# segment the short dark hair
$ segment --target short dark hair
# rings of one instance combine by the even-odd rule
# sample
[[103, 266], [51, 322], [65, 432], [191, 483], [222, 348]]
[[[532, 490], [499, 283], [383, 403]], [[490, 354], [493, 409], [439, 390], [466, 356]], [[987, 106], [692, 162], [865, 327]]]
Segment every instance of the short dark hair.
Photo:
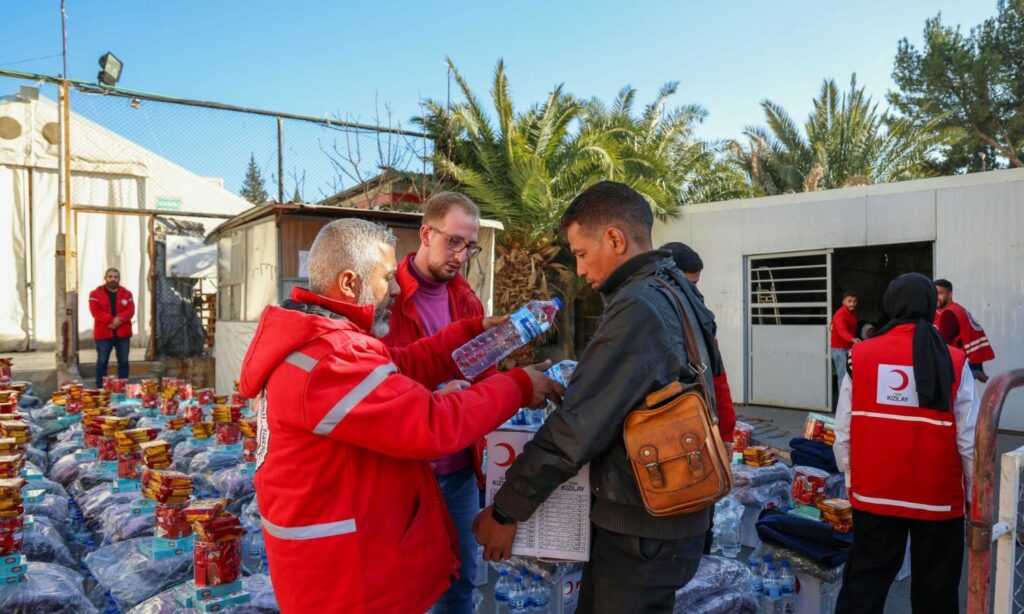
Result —
[[661, 246], [660, 250], [669, 251], [678, 268], [686, 273], [698, 273], [702, 271], [704, 267], [703, 263], [698, 253], [686, 244], [679, 242], [671, 242]]
[[857, 291], [853, 290], [845, 290], [842, 295], [842, 299], [851, 298], [850, 297], [859, 299], [859, 295]]
[[562, 216], [559, 227], [560, 232], [564, 237], [571, 223], [579, 223], [582, 232], [591, 233], [599, 226], [616, 225], [632, 240], [646, 246], [650, 246], [653, 223], [653, 215], [650, 205], [642, 195], [632, 188], [622, 183], [610, 181], [601, 181], [584, 190], [574, 198]]
[[951, 282], [945, 279], [936, 279], [933, 284], [937, 287], [941, 287], [950, 292], [953, 292], [953, 287]]
[[458, 208], [471, 217], [480, 218], [480, 212], [478, 206], [469, 198], [460, 192], [447, 191], [436, 193], [430, 196], [423, 207], [423, 225], [429, 225], [443, 219], [451, 209]]

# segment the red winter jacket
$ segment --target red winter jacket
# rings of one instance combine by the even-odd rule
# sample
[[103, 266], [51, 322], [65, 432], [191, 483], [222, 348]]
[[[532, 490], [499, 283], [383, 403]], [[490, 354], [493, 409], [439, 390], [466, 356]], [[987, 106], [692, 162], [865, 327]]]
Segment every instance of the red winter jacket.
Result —
[[945, 339], [949, 331], [942, 324], [943, 316], [947, 313], [951, 314], [955, 320], [956, 333], [952, 340], [946, 342], [953, 347], [964, 350], [971, 365], [978, 365], [994, 359], [995, 355], [985, 332], [981, 326], [965, 308], [959, 304], [951, 301], [945, 308], [937, 309], [934, 321], [935, 326], [939, 328]]
[[[425, 331], [412, 297], [419, 289], [419, 283], [409, 269], [417, 252], [410, 252], [399, 264], [396, 276], [401, 292], [391, 310], [390, 329], [389, 334], [381, 339], [390, 349], [402, 348], [425, 336]], [[452, 321], [479, 318], [485, 314], [482, 304], [462, 275], [459, 274], [448, 283], [449, 305]], [[473, 464], [479, 487], [483, 488], [485, 483], [482, 462], [486, 441], [481, 437], [471, 448]], [[477, 382], [499, 372], [493, 368], [478, 376]]]
[[369, 333], [375, 308], [338, 302], [296, 287], [289, 302], [265, 308], [242, 366], [240, 394], [253, 399], [258, 413], [258, 448], [255, 481], [274, 592], [283, 613], [339, 612], [407, 614], [425, 612], [447, 588], [458, 565], [457, 542], [435, 478], [427, 461], [457, 451], [498, 426], [530, 399], [532, 388], [528, 375], [518, 368], [456, 393], [441, 395], [431, 392], [440, 383], [455, 376], [457, 368], [449, 356], [454, 349], [482, 331], [481, 319], [456, 321], [433, 337], [392, 352]]
[[718, 428], [723, 441], [730, 444], [732, 441], [737, 418], [726, 373], [723, 367], [720, 375], [713, 377], [713, 384], [718, 420]]
[[831, 334], [830, 347], [836, 349], [844, 349], [848, 350], [852, 348], [856, 337], [857, 319], [857, 315], [844, 306], [840, 306], [834, 314], [831, 323]]
[[[106, 287], [102, 285], [92, 291], [89, 296], [89, 307], [94, 320], [94, 339], [99, 340], [112, 339], [115, 332], [107, 326], [115, 318], [111, 314], [111, 307]], [[135, 306], [131, 292], [120, 285], [117, 290], [116, 301], [117, 301], [116, 314], [123, 322], [116, 330], [117, 336], [121, 338], [132, 337], [132, 331], [131, 320], [135, 312]]]

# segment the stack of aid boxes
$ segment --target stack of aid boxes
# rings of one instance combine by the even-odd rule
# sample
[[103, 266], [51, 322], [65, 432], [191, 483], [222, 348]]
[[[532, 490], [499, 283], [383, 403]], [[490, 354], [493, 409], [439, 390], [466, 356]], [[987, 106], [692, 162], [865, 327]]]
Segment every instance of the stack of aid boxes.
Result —
[[250, 470], [252, 465], [256, 460], [257, 443], [256, 434], [256, 418], [248, 418], [240, 421], [239, 426], [240, 432], [242, 436], [242, 455], [246, 470]]
[[155, 525], [154, 536], [147, 546], [144, 542], [140, 547], [141, 551], [152, 560], [159, 560], [173, 557], [193, 549], [192, 528], [184, 516], [184, 511], [188, 506], [194, 488], [191, 476], [175, 471], [147, 468], [142, 473], [143, 480], [142, 493], [146, 499], [155, 503]]
[[28, 482], [19, 476], [20, 462], [13, 465], [9, 463], [0, 469], [0, 531], [0, 584], [15, 584], [23, 580], [27, 569], [27, 559], [22, 553], [26, 520], [24, 513], [24, 502], [21, 490]]
[[246, 532], [237, 517], [225, 511], [226, 499], [198, 500], [184, 510], [185, 516], [192, 524], [195, 531], [194, 579], [175, 590], [175, 597], [180, 605], [203, 612], [219, 612], [230, 606], [248, 602], [252, 598], [243, 588], [241, 578], [241, 558], [240, 539]]
[[238, 423], [242, 418], [242, 405], [215, 405], [212, 411], [213, 421], [216, 426], [216, 433], [217, 443], [223, 446], [232, 446], [240, 443], [241, 436]]

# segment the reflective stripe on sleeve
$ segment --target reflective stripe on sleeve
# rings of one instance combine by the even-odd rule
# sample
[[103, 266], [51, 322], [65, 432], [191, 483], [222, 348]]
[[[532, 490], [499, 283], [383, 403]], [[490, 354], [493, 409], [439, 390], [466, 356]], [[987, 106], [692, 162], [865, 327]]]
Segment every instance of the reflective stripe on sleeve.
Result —
[[953, 425], [953, 421], [943, 421], [917, 416], [907, 416], [877, 412], [859, 411], [852, 411], [850, 415], [894, 420], [914, 422], [921, 422], [939, 426], [949, 427]]
[[301, 352], [293, 352], [285, 358], [284, 362], [288, 363], [301, 369], [309, 373], [317, 365], [317, 360]]
[[304, 540], [321, 538], [352, 533], [356, 531], [355, 519], [350, 519], [334, 522], [293, 527], [283, 527], [273, 524], [263, 517], [262, 522], [263, 528], [270, 534], [280, 539], [291, 540]]
[[319, 435], [329, 435], [334, 429], [356, 405], [375, 390], [389, 375], [397, 370], [393, 362], [378, 366], [372, 371], [357, 385], [336, 403], [312, 431]]

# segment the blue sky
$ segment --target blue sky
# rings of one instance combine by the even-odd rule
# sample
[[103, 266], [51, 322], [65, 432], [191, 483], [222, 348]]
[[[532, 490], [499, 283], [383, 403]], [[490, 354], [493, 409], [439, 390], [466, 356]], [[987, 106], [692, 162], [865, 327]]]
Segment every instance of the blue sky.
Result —
[[[350, 2], [293, 0], [289, 3], [261, 0], [146, 2], [119, 0], [68, 0], [70, 76], [93, 80], [98, 69], [96, 58], [109, 49], [125, 61], [123, 88], [313, 115], [348, 115], [369, 122], [377, 100], [388, 103], [402, 122], [418, 112], [421, 97], [445, 98], [447, 81], [443, 58], [450, 55], [478, 93], [486, 95], [496, 60], [504, 57], [516, 104], [534, 103], [559, 82], [577, 96], [609, 99], [627, 82], [638, 88], [641, 104], [652, 98], [663, 83], [674, 79], [682, 84], [676, 101], [703, 105], [710, 114], [698, 134], [707, 139], [736, 138], [745, 125], [761, 122], [760, 99], [771, 98], [802, 120], [824, 77], [833, 76], [845, 87], [852, 71], [878, 101], [892, 85], [890, 74], [898, 40], [905, 36], [919, 43], [925, 19], [942, 12], [944, 22], [969, 27], [996, 13], [996, 0], [920, 0], [843, 2], [779, 0], [772, 2], [613, 2], [609, 1], [563, 2], [524, 0], [517, 2]], [[3, 0], [6, 26], [0, 41], [0, 68], [58, 74], [60, 57], [10, 64], [15, 61], [61, 53], [58, 0]]]

